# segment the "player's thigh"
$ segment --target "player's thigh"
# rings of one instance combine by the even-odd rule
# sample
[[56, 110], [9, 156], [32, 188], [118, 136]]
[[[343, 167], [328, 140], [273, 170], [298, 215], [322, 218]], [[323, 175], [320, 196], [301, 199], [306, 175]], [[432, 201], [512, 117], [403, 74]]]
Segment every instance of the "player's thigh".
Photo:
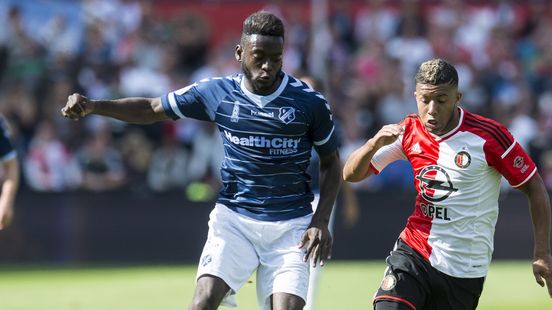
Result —
[[309, 277], [309, 264], [303, 261], [304, 253], [303, 249], [297, 248], [302, 236], [311, 221], [311, 215], [288, 221], [276, 227], [271, 227], [272, 231], [269, 234], [273, 237], [263, 248], [259, 250], [260, 262], [257, 272], [257, 295], [261, 308], [270, 309], [266, 306], [270, 304], [270, 296], [277, 293], [283, 293], [293, 295], [304, 302], [307, 296]]
[[208, 275], [202, 275], [197, 281], [194, 295], [192, 303], [198, 305], [202, 305], [205, 303], [212, 304], [218, 306], [226, 295], [229, 293], [230, 288], [225, 281], [220, 278], [214, 276]]
[[470, 309], [476, 309], [482, 292], [485, 278], [457, 278], [435, 271], [435, 278], [440, 277], [433, 281], [433, 287], [431, 301], [432, 309], [461, 309], [465, 310]]
[[249, 278], [253, 274], [259, 263], [257, 254], [253, 246], [242, 231], [240, 225], [235, 225], [239, 220], [234, 212], [223, 206], [217, 205], [210, 214], [208, 237], [203, 250], [199, 263], [196, 280], [205, 275], [209, 275], [217, 277], [223, 280], [233, 291], [237, 291]]

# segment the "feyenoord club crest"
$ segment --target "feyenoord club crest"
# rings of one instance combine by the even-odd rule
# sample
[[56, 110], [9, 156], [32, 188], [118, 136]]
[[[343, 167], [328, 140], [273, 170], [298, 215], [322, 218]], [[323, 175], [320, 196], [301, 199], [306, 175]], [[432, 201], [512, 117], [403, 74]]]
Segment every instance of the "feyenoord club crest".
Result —
[[395, 276], [391, 274], [387, 274], [382, 281], [381, 285], [381, 289], [385, 291], [388, 291], [392, 289], [396, 286], [397, 282], [397, 280]]
[[281, 107], [279, 110], [279, 114], [278, 116], [280, 120], [286, 124], [288, 124], [292, 122], [295, 118], [295, 109], [292, 107]]
[[466, 168], [470, 165], [471, 161], [471, 157], [469, 153], [465, 151], [459, 151], [455, 156], [454, 163], [460, 168]]

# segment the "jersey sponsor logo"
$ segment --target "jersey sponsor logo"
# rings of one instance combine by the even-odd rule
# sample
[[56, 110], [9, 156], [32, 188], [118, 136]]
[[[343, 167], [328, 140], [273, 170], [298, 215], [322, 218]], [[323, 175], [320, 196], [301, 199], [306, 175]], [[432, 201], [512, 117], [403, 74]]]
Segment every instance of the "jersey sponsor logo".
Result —
[[224, 133], [227, 139], [232, 143], [236, 145], [264, 148], [269, 148], [269, 155], [286, 155], [296, 153], [298, 150], [298, 146], [301, 138], [294, 139], [290, 138], [284, 137], [267, 138], [263, 136], [256, 136], [250, 135], [246, 137], [239, 137], [234, 135], [230, 132], [224, 129]]
[[427, 204], [421, 203], [420, 206], [421, 211], [424, 216], [431, 218], [441, 219], [449, 221], [452, 219], [448, 216], [448, 210], [446, 207], [436, 206], [432, 205], [434, 204]]
[[468, 152], [464, 151], [459, 151], [455, 156], [454, 163], [460, 168], [466, 168], [470, 165], [471, 161], [471, 156]]
[[231, 118], [231, 122], [233, 122], [237, 123], [239, 120], [239, 115], [240, 109], [239, 102], [235, 100], [234, 105], [232, 112]]
[[397, 281], [396, 277], [392, 274], [387, 274], [383, 279], [381, 285], [381, 289], [385, 291], [388, 291], [392, 289], [396, 286], [397, 282]]
[[278, 118], [283, 122], [286, 124], [288, 124], [292, 122], [295, 118], [295, 109], [292, 107], [282, 107], [279, 109], [279, 113]]
[[446, 170], [439, 166], [435, 165], [430, 165], [422, 169], [415, 178], [419, 181], [419, 191], [425, 200], [432, 202], [439, 202], [446, 199], [454, 192], [458, 191], [458, 189], [454, 187]]

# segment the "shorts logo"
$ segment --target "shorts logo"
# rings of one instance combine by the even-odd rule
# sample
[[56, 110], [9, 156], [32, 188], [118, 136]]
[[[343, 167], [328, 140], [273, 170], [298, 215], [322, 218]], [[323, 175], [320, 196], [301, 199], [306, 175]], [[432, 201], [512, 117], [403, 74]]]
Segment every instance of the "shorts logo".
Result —
[[395, 276], [391, 274], [387, 274], [383, 279], [381, 285], [381, 289], [385, 291], [388, 291], [392, 289], [396, 286], [397, 282], [397, 280]]
[[454, 192], [458, 191], [458, 189], [454, 187], [450, 178], [446, 170], [439, 166], [435, 165], [425, 166], [415, 177], [419, 182], [419, 191], [426, 200], [430, 202], [439, 202], [446, 199]]
[[204, 267], [209, 264], [212, 260], [212, 258], [210, 254], [209, 254], [205, 256], [201, 259], [201, 265]]
[[456, 165], [460, 168], [466, 168], [470, 165], [471, 161], [471, 157], [469, 153], [465, 151], [460, 151], [455, 155], [455, 159], [454, 161]]
[[523, 166], [524, 162], [524, 160], [522, 156], [518, 156], [514, 158], [513, 166], [516, 168], [521, 168]]
[[288, 124], [292, 122], [295, 118], [295, 109], [292, 107], [281, 107], [279, 110], [279, 114], [278, 116], [280, 120], [286, 124]]

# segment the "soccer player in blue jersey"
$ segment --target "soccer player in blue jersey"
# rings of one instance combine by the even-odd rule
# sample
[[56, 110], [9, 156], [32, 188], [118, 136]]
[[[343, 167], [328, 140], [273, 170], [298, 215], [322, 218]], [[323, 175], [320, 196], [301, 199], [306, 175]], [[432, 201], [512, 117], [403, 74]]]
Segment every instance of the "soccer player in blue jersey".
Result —
[[[63, 115], [72, 119], [79, 119], [89, 114], [103, 115], [134, 123], [146, 123], [187, 117], [217, 123], [223, 141], [225, 156], [221, 169], [223, 185], [216, 204], [210, 216], [208, 237], [198, 266], [196, 291], [189, 309], [215, 309], [220, 305], [233, 305], [233, 295], [256, 270], [257, 277], [257, 294], [260, 309], [297, 310], [304, 308], [308, 287], [309, 263], [322, 265], [330, 258], [332, 239], [328, 227], [332, 207], [339, 189], [341, 168], [331, 112], [325, 98], [303, 82], [283, 72], [284, 26], [280, 19], [268, 12], [256, 12], [245, 19], [241, 39], [235, 50], [235, 58], [241, 63], [242, 74], [206, 79], [156, 98], [126, 98], [114, 100], [91, 100], [79, 94], [71, 95], [62, 111]], [[311, 204], [313, 198], [307, 169], [313, 146], [320, 157], [320, 200], [313, 215]]]
[[13, 148], [9, 138], [9, 133], [7, 125], [4, 119], [0, 115], [0, 163], [2, 164], [3, 176], [0, 183], [0, 230], [4, 229], [11, 223], [14, 212], [14, 204], [19, 183], [20, 172], [16, 152]]

